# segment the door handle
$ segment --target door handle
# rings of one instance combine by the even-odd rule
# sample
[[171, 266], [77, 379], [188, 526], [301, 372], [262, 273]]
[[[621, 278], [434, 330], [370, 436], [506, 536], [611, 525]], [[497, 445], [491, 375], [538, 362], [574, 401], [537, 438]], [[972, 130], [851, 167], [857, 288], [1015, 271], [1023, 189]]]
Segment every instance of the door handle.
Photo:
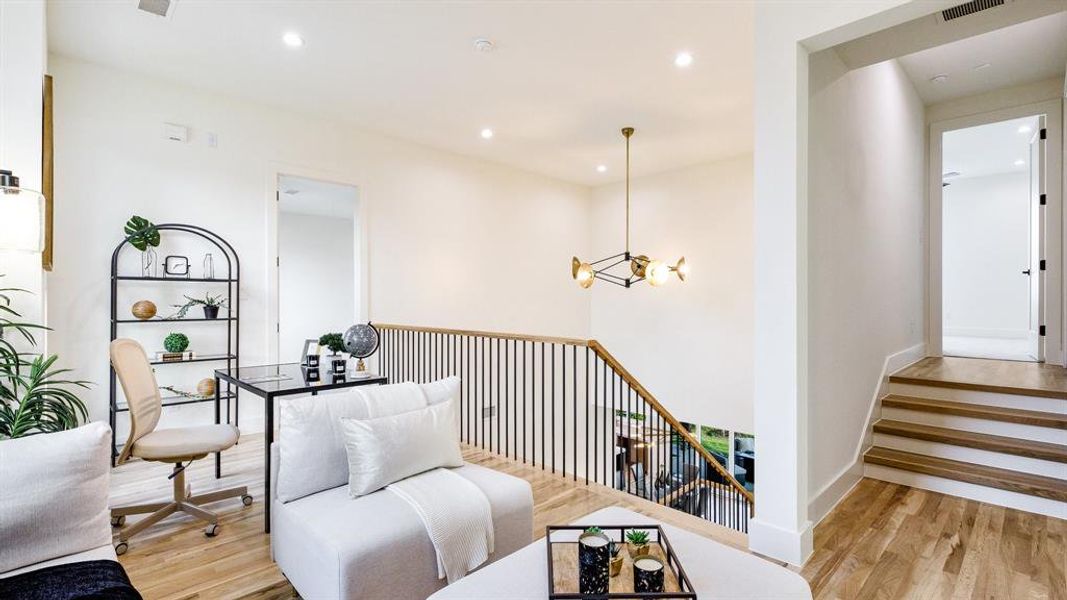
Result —
[[1031, 269], [1027, 269], [1022, 271], [1022, 274], [1029, 276], [1031, 275]]

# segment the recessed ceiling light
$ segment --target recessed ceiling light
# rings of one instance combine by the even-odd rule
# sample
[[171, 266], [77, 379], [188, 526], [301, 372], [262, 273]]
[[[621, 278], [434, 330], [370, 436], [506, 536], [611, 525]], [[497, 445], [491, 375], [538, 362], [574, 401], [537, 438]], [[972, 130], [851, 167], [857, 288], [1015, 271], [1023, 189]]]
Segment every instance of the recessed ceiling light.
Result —
[[481, 137], [484, 139], [491, 139], [494, 135], [493, 129], [487, 128], [483, 128], [480, 133]]
[[1023, 125], [1018, 128], [1018, 133], [1028, 133], [1032, 131], [1031, 127], [1027, 125]]
[[973, 67], [973, 70], [978, 71], [983, 70], [990, 67], [992, 63], [985, 62], [987, 63], [982, 63], [977, 65]]
[[693, 61], [693, 57], [691, 53], [682, 51], [678, 53], [674, 59], [674, 63], [676, 67], [683, 68], [689, 67]]
[[1023, 166], [1027, 163], [1022, 159], [1018, 159], [1014, 161], [1014, 165], [1017, 166]]
[[948, 79], [948, 75], [944, 74], [939, 74], [929, 79], [929, 81], [936, 84], [940, 84], [946, 82]]
[[607, 171], [607, 166], [602, 164], [596, 166], [596, 171], [600, 173], [603, 173]]
[[282, 37], [283, 42], [288, 46], [294, 48], [298, 48], [304, 46], [304, 41], [302, 37], [298, 34], [294, 32], [286, 32]]

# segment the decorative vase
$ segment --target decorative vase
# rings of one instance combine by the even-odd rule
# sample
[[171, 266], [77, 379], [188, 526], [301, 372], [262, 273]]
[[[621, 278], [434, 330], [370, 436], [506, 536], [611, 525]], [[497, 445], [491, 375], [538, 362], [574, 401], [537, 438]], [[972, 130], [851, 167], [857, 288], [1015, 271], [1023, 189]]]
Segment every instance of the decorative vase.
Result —
[[141, 252], [142, 277], [155, 277], [158, 275], [157, 264], [157, 253], [150, 247]]
[[644, 556], [634, 560], [633, 568], [634, 578], [634, 591], [637, 593], [661, 593], [664, 589], [664, 565], [659, 559], [651, 556]]
[[208, 279], [212, 279], [215, 277], [214, 272], [213, 257], [211, 253], [206, 253], [203, 260], [203, 278]]
[[218, 306], [205, 305], [203, 307], [204, 315], [206, 319], [217, 319], [219, 314], [220, 307]]
[[579, 572], [579, 590], [581, 594], [603, 595], [608, 593], [609, 584], [610, 540], [605, 534], [587, 532], [580, 535], [578, 542]]
[[203, 378], [197, 385], [197, 394], [203, 397], [210, 397], [214, 396], [216, 390], [215, 381], [213, 378]]
[[146, 300], [137, 301], [132, 307], [131, 312], [135, 318], [142, 320], [147, 320], [153, 318], [157, 313], [157, 307], [153, 302]]

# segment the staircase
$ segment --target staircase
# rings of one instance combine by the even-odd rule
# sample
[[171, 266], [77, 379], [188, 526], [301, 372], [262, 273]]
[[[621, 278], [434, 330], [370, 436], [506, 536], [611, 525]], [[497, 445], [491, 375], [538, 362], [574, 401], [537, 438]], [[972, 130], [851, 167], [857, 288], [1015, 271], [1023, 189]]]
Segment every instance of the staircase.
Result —
[[1060, 376], [1067, 380], [1067, 370], [1042, 365], [968, 359], [928, 358], [889, 376], [889, 394], [881, 400], [881, 418], [873, 426], [873, 445], [865, 454], [865, 476], [1059, 518], [1067, 518], [1067, 385], [1061, 389]]

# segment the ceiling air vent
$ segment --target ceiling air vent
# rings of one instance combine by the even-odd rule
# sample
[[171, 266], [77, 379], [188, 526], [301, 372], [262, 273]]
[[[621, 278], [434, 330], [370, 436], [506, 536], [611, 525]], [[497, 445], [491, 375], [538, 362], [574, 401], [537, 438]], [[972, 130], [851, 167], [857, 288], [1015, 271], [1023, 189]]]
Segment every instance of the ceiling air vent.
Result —
[[1005, 4], [1005, 0], [972, 0], [972, 1], [941, 11], [943, 21], [949, 21], [966, 16]]
[[161, 17], [168, 17], [173, 4], [172, 0], [138, 0], [138, 9]]

